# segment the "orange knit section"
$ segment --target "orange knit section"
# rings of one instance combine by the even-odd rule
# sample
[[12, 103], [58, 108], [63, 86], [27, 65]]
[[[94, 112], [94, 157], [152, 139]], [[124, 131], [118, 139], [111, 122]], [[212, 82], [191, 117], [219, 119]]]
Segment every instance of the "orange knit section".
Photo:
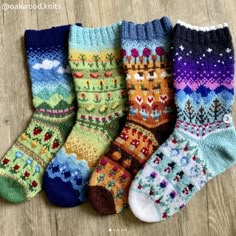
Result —
[[127, 85], [129, 93], [130, 112], [128, 116], [128, 120], [134, 121], [147, 127], [148, 128], [154, 128], [169, 121], [169, 120], [173, 119], [173, 110], [174, 98], [172, 76], [171, 69], [171, 65], [168, 61], [161, 62], [163, 63], [157, 62], [141, 63], [131, 64], [129, 63], [125, 64], [125, 68], [127, 71]]

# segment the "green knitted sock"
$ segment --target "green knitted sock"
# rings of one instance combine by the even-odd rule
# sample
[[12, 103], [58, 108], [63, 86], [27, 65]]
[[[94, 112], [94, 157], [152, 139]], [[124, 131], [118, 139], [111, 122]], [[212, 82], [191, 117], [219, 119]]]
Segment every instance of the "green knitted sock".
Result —
[[28, 62], [32, 84], [33, 99], [33, 103], [36, 109], [28, 127], [2, 159], [0, 165], [0, 196], [9, 201], [16, 203], [20, 203], [30, 199], [36, 195], [42, 189], [42, 175], [46, 166], [63, 143], [74, 124], [74, 116], [75, 94], [73, 88], [73, 82], [71, 74], [69, 70], [67, 56], [67, 45], [69, 30], [69, 25], [38, 31], [28, 29], [25, 33], [25, 42]]
[[120, 37], [121, 23], [106, 27], [93, 29], [83, 28], [76, 26], [72, 26], [70, 35], [69, 46], [69, 59], [73, 74], [79, 107], [77, 114], [77, 122], [63, 147], [58, 153], [48, 167], [44, 177], [44, 188], [50, 201], [57, 205], [70, 207], [80, 204], [86, 200], [86, 191], [87, 183], [93, 169], [101, 155], [105, 153], [110, 144], [118, 134], [122, 127], [121, 117], [124, 117], [127, 104], [126, 82], [122, 68], [120, 49]]

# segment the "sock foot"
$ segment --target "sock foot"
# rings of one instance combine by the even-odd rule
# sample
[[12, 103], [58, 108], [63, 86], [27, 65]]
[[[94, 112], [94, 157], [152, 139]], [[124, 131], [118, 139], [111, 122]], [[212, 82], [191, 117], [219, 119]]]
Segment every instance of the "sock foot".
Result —
[[116, 213], [115, 204], [113, 198], [113, 196], [111, 192], [105, 188], [101, 186], [91, 186], [93, 187], [89, 187], [88, 193], [89, 197], [89, 201], [90, 201], [94, 209], [101, 214], [105, 215], [110, 214], [114, 214]]
[[27, 201], [26, 192], [23, 186], [17, 181], [9, 177], [1, 176], [0, 177], [0, 187], [1, 185], [0, 192], [0, 197], [10, 202], [17, 203], [21, 203]]
[[152, 222], [156, 222], [162, 220], [157, 211], [152, 210], [155, 209], [155, 202], [148, 198], [143, 194], [139, 194], [133, 191], [130, 191], [129, 196], [129, 204], [130, 208], [135, 216], [142, 221], [152, 223]]
[[[71, 184], [72, 183], [62, 181], [61, 178], [57, 177], [53, 179], [49, 178], [47, 171], [44, 176], [43, 183], [43, 187], [49, 201], [55, 205], [63, 207], [74, 207], [78, 205], [83, 204], [82, 203], [79, 198], [80, 194], [78, 191], [75, 191]], [[55, 191], [54, 185], [55, 186], [57, 186], [57, 190]], [[56, 195], [57, 197], [54, 196]]]

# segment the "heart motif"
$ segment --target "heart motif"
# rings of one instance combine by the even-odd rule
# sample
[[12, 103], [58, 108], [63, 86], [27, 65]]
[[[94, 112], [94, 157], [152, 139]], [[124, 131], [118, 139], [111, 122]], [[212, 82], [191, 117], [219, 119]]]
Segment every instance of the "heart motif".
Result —
[[160, 98], [160, 102], [164, 103], [168, 100], [168, 96], [165, 94], [163, 95], [161, 95]]
[[149, 106], [152, 106], [154, 99], [152, 96], [148, 96], [147, 98], [147, 102]]
[[136, 100], [139, 105], [143, 102], [143, 100], [141, 96], [136, 96]]

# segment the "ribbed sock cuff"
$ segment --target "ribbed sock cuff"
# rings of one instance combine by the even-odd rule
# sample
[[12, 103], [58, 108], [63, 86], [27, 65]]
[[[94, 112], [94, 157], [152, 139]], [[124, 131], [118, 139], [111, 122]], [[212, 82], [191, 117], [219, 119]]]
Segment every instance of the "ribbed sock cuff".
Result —
[[86, 28], [78, 27], [77, 25], [73, 25], [71, 28], [70, 32], [69, 41], [70, 43], [78, 45], [78, 47], [83, 47], [83, 48], [87, 46], [95, 46], [97, 47], [106, 45], [107, 47], [108, 48], [114, 45], [115, 43], [120, 42], [121, 25], [121, 21], [112, 25], [98, 28]]
[[173, 37], [192, 42], [199, 43], [205, 43], [219, 41], [231, 41], [232, 38], [228, 27], [227, 23], [217, 25], [213, 26], [203, 27], [194, 26], [178, 20], [173, 32]]
[[[44, 47], [56, 45], [67, 45], [68, 43], [68, 38], [70, 29], [70, 25], [65, 25], [63, 26], [53, 27], [48, 29], [40, 30], [26, 30], [24, 35], [25, 41], [25, 45], [26, 49], [29, 47]], [[79, 25], [77, 27], [81, 26], [81, 24], [79, 23], [75, 25]]]
[[172, 32], [172, 24], [169, 18], [165, 16], [164, 17], [142, 24], [136, 24], [132, 22], [123, 21], [122, 24], [122, 34], [121, 38], [123, 39], [138, 40], [145, 40], [158, 38], [163, 36]]

